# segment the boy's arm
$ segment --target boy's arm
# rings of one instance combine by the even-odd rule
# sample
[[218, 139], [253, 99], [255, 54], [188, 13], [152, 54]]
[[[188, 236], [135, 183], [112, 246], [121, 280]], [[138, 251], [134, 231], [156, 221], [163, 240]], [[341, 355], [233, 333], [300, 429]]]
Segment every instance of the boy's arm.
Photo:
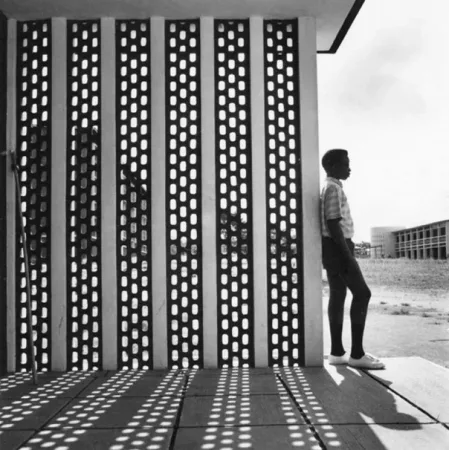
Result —
[[338, 246], [346, 262], [353, 262], [354, 258], [347, 244], [340, 226], [339, 222], [341, 218], [335, 219], [327, 219], [327, 226], [332, 239]]

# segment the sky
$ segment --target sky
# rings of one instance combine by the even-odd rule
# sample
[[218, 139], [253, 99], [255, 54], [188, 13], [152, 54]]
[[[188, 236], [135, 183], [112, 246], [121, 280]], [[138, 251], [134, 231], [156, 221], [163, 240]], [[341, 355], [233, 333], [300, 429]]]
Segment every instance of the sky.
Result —
[[[355, 242], [370, 241], [370, 228], [377, 226], [415, 226], [449, 218], [449, 29], [447, 22], [449, 15], [449, 0], [366, 0], [336, 55], [318, 55], [319, 136], [321, 156], [330, 148], [344, 148], [348, 150], [351, 163], [351, 177], [343, 183], [355, 225]], [[321, 170], [321, 182], [326, 175]]]

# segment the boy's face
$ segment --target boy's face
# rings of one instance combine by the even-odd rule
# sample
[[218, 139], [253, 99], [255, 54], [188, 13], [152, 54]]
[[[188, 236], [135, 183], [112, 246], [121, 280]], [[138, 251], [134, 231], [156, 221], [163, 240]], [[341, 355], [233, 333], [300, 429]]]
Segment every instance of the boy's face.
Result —
[[339, 161], [334, 164], [330, 169], [328, 173], [331, 176], [338, 179], [346, 180], [350, 175], [351, 170], [350, 167], [350, 162], [349, 158], [346, 156]]

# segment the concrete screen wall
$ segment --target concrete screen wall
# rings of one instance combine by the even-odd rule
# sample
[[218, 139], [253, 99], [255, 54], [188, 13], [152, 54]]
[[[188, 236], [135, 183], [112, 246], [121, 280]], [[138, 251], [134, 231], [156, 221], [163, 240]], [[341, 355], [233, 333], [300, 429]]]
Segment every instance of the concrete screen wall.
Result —
[[[0, 376], [6, 372], [6, 357], [7, 353], [6, 338], [6, 316], [7, 312], [6, 301], [6, 279], [7, 275], [6, 258], [6, 198], [4, 194], [6, 191], [6, 182], [7, 160], [4, 156], [0, 156], [0, 259]], [[6, 148], [6, 115], [7, 69], [7, 19], [0, 11], [0, 148], [3, 152]]]
[[[130, 0], [79, 1], [49, 0], [44, 4], [28, 1], [8, 2], [7, 72], [7, 149], [16, 152], [21, 186], [16, 198], [13, 172], [5, 169], [6, 211], [0, 211], [6, 226], [6, 293], [0, 289], [0, 305], [6, 305], [6, 323], [0, 321], [0, 346], [6, 337], [6, 358], [8, 371], [29, 371], [31, 350], [35, 355], [38, 370], [86, 370], [295, 365], [321, 365], [323, 359], [317, 83], [316, 52], [336, 52], [364, 0], [276, 0], [250, 1], [188, 0], [181, 2]], [[32, 344], [26, 339], [29, 332], [24, 254], [17, 212], [24, 213], [31, 274]]]
[[167, 20], [159, 17], [143, 20], [67, 20], [62, 18], [34, 21], [9, 20], [8, 57], [8, 147], [17, 151], [22, 186], [20, 203], [16, 201], [12, 172], [7, 172], [8, 228], [8, 370], [27, 370], [30, 366], [23, 253], [15, 211], [21, 207], [26, 219], [30, 253], [32, 308], [36, 312], [34, 349], [39, 370], [88, 370], [134, 368], [314, 365], [322, 364], [322, 331], [318, 135], [315, 19], [308, 17], [274, 21], [256, 17], [240, 20], [221, 20], [205, 17], [189, 20]]

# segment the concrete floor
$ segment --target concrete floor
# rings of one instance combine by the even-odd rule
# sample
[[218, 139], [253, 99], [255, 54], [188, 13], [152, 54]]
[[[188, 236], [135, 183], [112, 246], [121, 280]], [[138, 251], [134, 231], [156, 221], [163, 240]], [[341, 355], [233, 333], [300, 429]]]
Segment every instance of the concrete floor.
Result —
[[174, 449], [321, 449], [449, 449], [449, 371], [421, 358], [386, 358], [387, 370], [368, 373], [346, 367], [333, 367], [326, 364], [323, 368], [242, 369], [171, 371], [77, 372], [39, 374], [39, 386], [33, 385], [30, 374], [19, 373], [7, 375], [0, 380], [0, 450], [31, 449], [83, 450]]

